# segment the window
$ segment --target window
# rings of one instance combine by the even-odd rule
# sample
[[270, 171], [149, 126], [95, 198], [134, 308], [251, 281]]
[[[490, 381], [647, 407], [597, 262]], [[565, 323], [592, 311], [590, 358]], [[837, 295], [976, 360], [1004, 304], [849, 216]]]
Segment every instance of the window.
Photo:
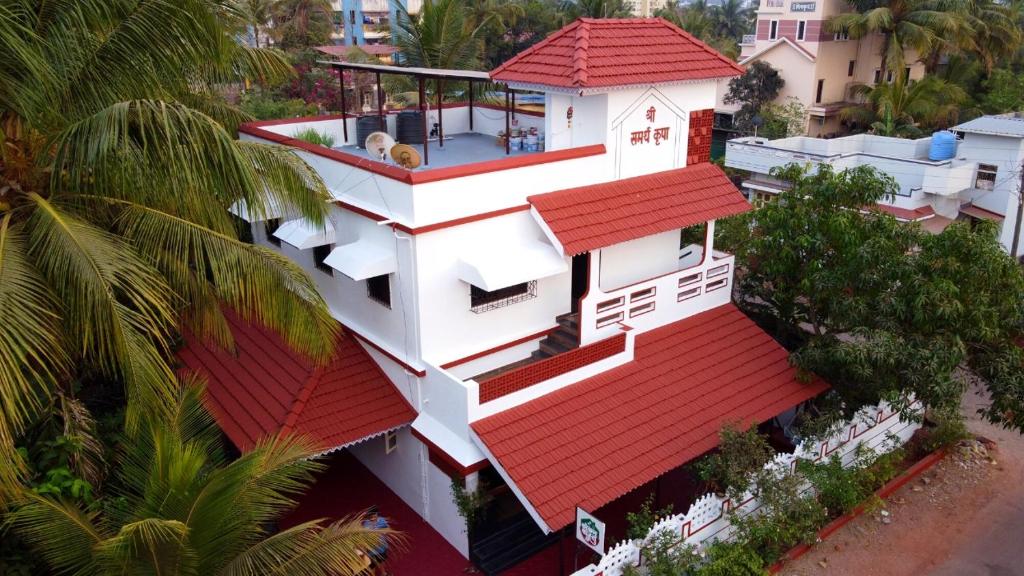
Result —
[[390, 275], [388, 274], [374, 277], [366, 279], [367, 291], [367, 296], [371, 299], [390, 309], [391, 308]]
[[844, 41], [849, 40], [849, 31], [839, 31], [834, 34], [834, 41]]
[[910, 78], [911, 71], [911, 67], [907, 66], [909, 67], [905, 67], [903, 80], [905, 83], [909, 82]]
[[389, 454], [396, 450], [398, 445], [398, 437], [396, 431], [392, 430], [385, 433], [385, 450], [386, 454]]
[[330, 244], [313, 247], [313, 253], [314, 263], [317, 269], [326, 274], [333, 276], [333, 268], [323, 262], [331, 252], [334, 246]]
[[873, 78], [873, 83], [876, 84], [880, 83], [881, 79], [881, 70], [876, 68], [874, 71]]
[[848, 77], [853, 77], [855, 68], [856, 61], [854, 60], [850, 60], [848, 64]]
[[355, 11], [350, 9], [349, 14], [349, 20], [352, 25], [356, 24], [355, 23]]
[[822, 101], [823, 93], [824, 79], [818, 79], [817, 85], [815, 103], [821, 103]]
[[984, 164], [979, 164], [978, 166], [975, 184], [975, 188], [989, 191], [993, 190], [996, 182], [998, 167], [994, 165]]
[[491, 291], [487, 291], [476, 286], [470, 284], [470, 296], [471, 312], [480, 313], [528, 300], [536, 296], [536, 281], [531, 281]]
[[894, 73], [892, 70], [888, 70], [886, 74], [886, 82], [891, 83], [893, 82], [894, 78], [895, 78]]
[[279, 247], [281, 246], [281, 240], [274, 235], [274, 234], [281, 224], [281, 218], [268, 219], [264, 224], [264, 229], [267, 242]]
[[235, 227], [238, 239], [246, 243], [253, 244], [253, 234], [252, 225], [242, 218], [232, 214], [231, 217]]
[[804, 41], [806, 34], [806, 28], [807, 22], [804, 20], [799, 20], [797, 26], [797, 35], [796, 39], [799, 41]]
[[778, 20], [771, 20], [769, 27], [769, 40], [776, 40], [778, 37], [778, 27], [779, 23]]

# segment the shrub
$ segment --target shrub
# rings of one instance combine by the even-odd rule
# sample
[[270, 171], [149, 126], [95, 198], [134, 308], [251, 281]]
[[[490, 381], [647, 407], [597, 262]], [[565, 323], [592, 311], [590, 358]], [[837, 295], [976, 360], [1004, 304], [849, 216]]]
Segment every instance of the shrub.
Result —
[[646, 569], [647, 576], [693, 576], [700, 558], [696, 553], [694, 546], [680, 543], [675, 534], [666, 530], [658, 532], [644, 548], [641, 553], [644, 558], [643, 564]]
[[768, 443], [766, 438], [757, 433], [756, 428], [741, 432], [726, 426], [720, 433], [719, 451], [702, 459], [696, 466], [701, 479], [708, 483], [715, 492], [730, 490], [733, 495], [742, 495], [748, 488], [753, 475], [762, 470], [764, 465], [774, 456], [774, 450]]
[[637, 512], [627, 512], [627, 519], [628, 524], [627, 539], [642, 539], [646, 538], [650, 530], [658, 519], [663, 518], [671, 514], [673, 507], [671, 504], [657, 511], [653, 511], [654, 501], [654, 494], [650, 494], [645, 500]]
[[856, 467], [845, 468], [837, 454], [833, 455], [828, 461], [821, 463], [815, 463], [808, 461], [798, 461], [798, 471], [808, 479], [815, 490], [817, 498], [830, 517], [834, 518], [850, 512], [866, 498], [871, 492], [870, 482], [865, 482], [861, 470]]
[[335, 142], [335, 138], [331, 135], [320, 132], [312, 128], [308, 128], [295, 134], [294, 138], [307, 142], [331, 148]]
[[763, 471], [757, 478], [758, 496], [761, 506], [757, 512], [743, 517], [732, 515], [731, 521], [735, 528], [737, 539], [746, 543], [767, 565], [776, 562], [784, 553], [797, 544], [814, 542], [818, 530], [827, 520], [826, 510], [814, 497], [802, 495], [803, 481], [797, 474]]
[[939, 412], [932, 415], [932, 419], [936, 422], [936, 426], [929, 431], [922, 445], [928, 453], [943, 448], [951, 446], [964, 439], [970, 436], [966, 428], [963, 418], [957, 413], [947, 413]]
[[317, 104], [307, 104], [303, 99], [287, 99], [277, 98], [258, 91], [253, 91], [243, 95], [240, 102], [240, 108], [246, 113], [258, 120], [267, 120], [291, 118], [302, 116], [316, 115], [318, 111]]
[[704, 560], [693, 576], [761, 576], [767, 574], [764, 561], [751, 547], [741, 542], [731, 542], [717, 541], [705, 548]]

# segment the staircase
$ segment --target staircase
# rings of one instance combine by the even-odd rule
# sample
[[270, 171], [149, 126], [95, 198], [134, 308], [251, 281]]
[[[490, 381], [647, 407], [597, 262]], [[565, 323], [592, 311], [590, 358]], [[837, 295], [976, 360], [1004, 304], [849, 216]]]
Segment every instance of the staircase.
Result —
[[487, 576], [494, 576], [532, 556], [547, 547], [556, 543], [560, 535], [557, 531], [546, 535], [526, 512], [505, 522], [504, 527], [473, 543], [470, 550], [470, 560]]
[[579, 313], [567, 313], [556, 317], [558, 328], [540, 341], [539, 349], [532, 353], [533, 358], [542, 359], [557, 355], [579, 347]]

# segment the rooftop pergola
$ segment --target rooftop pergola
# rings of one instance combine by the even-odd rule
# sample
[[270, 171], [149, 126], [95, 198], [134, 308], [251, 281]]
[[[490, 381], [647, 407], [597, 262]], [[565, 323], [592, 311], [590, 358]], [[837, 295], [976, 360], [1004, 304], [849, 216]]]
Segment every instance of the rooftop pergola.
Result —
[[[474, 83], [481, 82], [488, 83], [492, 81], [489, 72], [464, 70], [409, 67], [379, 64], [335, 61], [318, 61], [319, 64], [336, 69], [339, 75], [344, 138], [348, 140], [344, 74], [345, 70], [368, 72], [376, 74], [378, 114], [381, 131], [386, 131], [386, 123], [383, 105], [384, 95], [380, 80], [382, 74], [394, 74], [415, 77], [418, 82], [418, 106], [423, 126], [423, 155], [424, 165], [429, 165], [428, 150], [429, 131], [425, 105], [426, 101], [426, 81], [431, 80], [435, 81], [438, 118], [438, 147], [443, 148], [444, 144], [442, 91], [441, 84], [445, 81], [468, 82], [469, 128], [473, 130]], [[507, 84], [503, 84], [505, 95], [505, 153], [510, 155], [511, 151], [508, 135], [511, 131], [511, 121], [514, 117], [515, 93]]]

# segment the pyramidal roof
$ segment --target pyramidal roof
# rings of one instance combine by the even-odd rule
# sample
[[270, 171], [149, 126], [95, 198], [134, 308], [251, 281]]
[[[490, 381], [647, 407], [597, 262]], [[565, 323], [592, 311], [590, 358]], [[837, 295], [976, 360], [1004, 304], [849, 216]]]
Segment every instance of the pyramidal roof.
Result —
[[499, 66], [491, 74], [492, 79], [500, 82], [581, 89], [678, 82], [733, 77], [743, 73], [742, 67], [688, 33], [661, 18], [600, 19], [580, 18]]

